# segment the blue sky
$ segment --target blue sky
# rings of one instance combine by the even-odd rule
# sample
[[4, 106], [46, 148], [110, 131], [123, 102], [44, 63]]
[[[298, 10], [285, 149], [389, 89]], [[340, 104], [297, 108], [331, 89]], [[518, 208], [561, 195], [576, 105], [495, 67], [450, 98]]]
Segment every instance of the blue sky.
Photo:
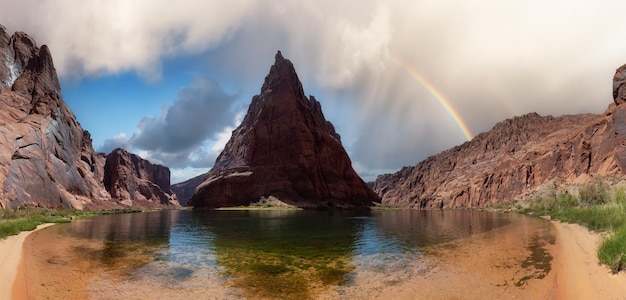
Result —
[[252, 96], [258, 93], [278, 49], [294, 63], [307, 94], [314, 95], [321, 103], [327, 119], [333, 122], [357, 171], [366, 180], [373, 180], [378, 174], [395, 171], [467, 140], [456, 121], [431, 92], [434, 87], [474, 134], [488, 130], [498, 121], [533, 111], [556, 115], [586, 112], [601, 113], [611, 102], [611, 80], [616, 68], [626, 63], [626, 47], [619, 21], [626, 4], [619, 1], [470, 1], [435, 0], [413, 1], [284, 1], [274, 0], [202, 1], [182, 0], [171, 6], [171, 1], [155, 0], [74, 1], [0, 0], [0, 23], [7, 27], [7, 32], [23, 31], [50, 47], [61, 82], [63, 96], [84, 128], [91, 131], [95, 149], [104, 151], [119, 146], [172, 169], [172, 181], [177, 182], [207, 171], [245, 112]]

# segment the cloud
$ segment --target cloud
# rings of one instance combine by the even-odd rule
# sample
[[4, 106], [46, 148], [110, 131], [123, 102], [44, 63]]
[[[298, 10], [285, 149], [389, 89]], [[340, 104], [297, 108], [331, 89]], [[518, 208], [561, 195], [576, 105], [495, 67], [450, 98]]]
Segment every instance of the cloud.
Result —
[[105, 139], [104, 143], [103, 144], [98, 150], [99, 152], [103, 152], [107, 154], [118, 148], [127, 148], [128, 141], [125, 133], [121, 133], [109, 139]]
[[158, 117], [144, 117], [139, 126], [140, 130], [133, 137], [133, 146], [139, 149], [174, 153], [188, 149], [196, 148], [221, 130], [226, 126], [230, 125], [235, 115], [230, 108], [237, 96], [226, 94], [218, 83], [209, 79], [197, 78], [187, 87], [180, 91], [176, 100], [171, 106], [164, 108]]
[[144, 158], [154, 163], [162, 164], [172, 168], [206, 168], [212, 165], [223, 147], [218, 149], [215, 145], [208, 145], [212, 141], [218, 141], [225, 144], [233, 128], [233, 122], [240, 122], [241, 114], [234, 112], [231, 107], [238, 96], [226, 94], [218, 83], [214, 80], [202, 78], [196, 78], [189, 86], [182, 89], [179, 93], [173, 104], [163, 107], [159, 116], [153, 117], [144, 117], [141, 121], [136, 132], [129, 138], [123, 133], [105, 141], [101, 150], [107, 152], [118, 147], [137, 152]]
[[0, 19], [9, 30], [25, 31], [34, 36], [39, 43], [49, 44], [55, 56], [55, 65], [61, 76], [77, 76], [114, 74], [125, 71], [133, 70], [148, 80], [155, 81], [161, 78], [160, 60], [164, 57], [185, 53], [197, 53], [214, 46], [225, 39], [244, 23], [256, 6], [254, 0], [237, 0], [226, 3], [219, 1], [180, 1], [173, 5], [171, 1], [159, 0], [133, 0], [86, 1], [60, 0], [43, 2], [36, 0], [4, 0], [0, 14]]
[[[397, 0], [329, 1], [183, 1], [175, 5], [161, 0], [91, 2], [63, 0], [43, 2], [34, 0], [8, 0], [0, 12], [0, 18], [10, 30], [23, 30], [33, 34], [38, 42], [50, 44], [60, 76], [97, 76], [133, 70], [148, 80], [159, 80], [162, 60], [180, 55], [205, 53], [206, 65], [237, 89], [245, 90], [258, 89], [278, 48], [294, 63], [307, 93], [313, 92], [326, 109], [324, 113], [337, 127], [355, 163], [364, 175], [372, 170], [392, 170], [404, 165], [413, 165], [428, 156], [463, 142], [465, 138], [452, 118], [448, 115], [428, 89], [405, 69], [411, 69], [427, 79], [451, 104], [475, 134], [488, 130], [500, 120], [533, 111], [556, 115], [588, 112], [601, 113], [611, 101], [611, 78], [616, 68], [626, 62], [626, 49], [621, 28], [615, 25], [626, 5], [624, 1], [576, 2], [561, 0], [547, 2], [535, 0], [511, 2], [434, 0], [409, 2]], [[227, 111], [225, 119], [211, 113], [225, 110], [227, 100], [215, 103], [217, 109], [194, 114], [206, 107], [181, 94], [181, 98], [160, 116], [144, 119], [135, 145], [166, 161], [181, 162], [194, 153], [210, 154], [215, 134], [232, 125], [233, 114]], [[208, 83], [195, 83], [198, 95], [207, 90], [218, 91]], [[200, 119], [208, 122], [207, 127], [195, 127]], [[403, 62], [403, 67], [393, 63], [390, 56]], [[193, 121], [182, 117], [189, 112], [193, 114]]]

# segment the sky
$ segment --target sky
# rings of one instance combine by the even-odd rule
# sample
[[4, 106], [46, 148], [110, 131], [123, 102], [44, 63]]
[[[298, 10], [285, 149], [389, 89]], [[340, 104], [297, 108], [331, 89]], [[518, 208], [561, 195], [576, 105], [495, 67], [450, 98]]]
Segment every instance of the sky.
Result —
[[327, 1], [230, 0], [226, 1], [196, 0], [165, 1], [159, 0], [0, 0], [0, 22], [9, 32], [23, 31], [50, 47], [62, 87], [62, 95], [84, 129], [91, 132], [95, 150], [108, 152], [119, 146], [171, 169], [173, 184], [208, 171], [235, 128], [239, 125], [253, 96], [258, 93], [278, 50], [293, 63], [307, 93], [319, 100], [326, 118], [334, 124], [357, 172], [368, 182], [380, 174], [393, 172], [466, 141], [492, 128], [499, 121], [531, 112], [554, 115], [603, 112], [612, 101], [612, 78], [616, 68], [626, 63], [626, 34], [620, 25], [626, 5], [624, 1], [449, 0]]

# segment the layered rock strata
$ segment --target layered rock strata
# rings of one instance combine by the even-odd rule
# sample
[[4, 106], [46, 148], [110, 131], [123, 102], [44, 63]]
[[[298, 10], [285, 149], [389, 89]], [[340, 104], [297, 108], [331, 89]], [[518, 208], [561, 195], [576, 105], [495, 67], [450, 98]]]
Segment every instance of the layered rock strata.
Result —
[[277, 52], [275, 62], [266, 78], [259, 95], [254, 96], [242, 124], [236, 129], [204, 181], [198, 186], [188, 204], [197, 208], [209, 208], [246, 205], [265, 199], [276, 198], [289, 205], [308, 208], [319, 207], [366, 207], [380, 199], [363, 181], [352, 168], [351, 163], [332, 124], [326, 120], [322, 112], [320, 103], [312, 96], [307, 98], [292, 63]]

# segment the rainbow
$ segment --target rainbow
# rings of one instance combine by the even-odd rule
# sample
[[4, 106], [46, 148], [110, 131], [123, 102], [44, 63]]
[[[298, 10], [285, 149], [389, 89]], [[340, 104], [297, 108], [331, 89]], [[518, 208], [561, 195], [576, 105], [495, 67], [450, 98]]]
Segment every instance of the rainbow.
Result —
[[414, 69], [410, 67], [410, 65], [393, 56], [389, 55], [389, 59], [394, 63], [405, 71], [414, 78], [431, 93], [438, 102], [443, 108], [452, 118], [469, 142], [473, 137], [473, 135], [467, 125], [460, 116], [459, 114], [450, 103], [439, 90]]

